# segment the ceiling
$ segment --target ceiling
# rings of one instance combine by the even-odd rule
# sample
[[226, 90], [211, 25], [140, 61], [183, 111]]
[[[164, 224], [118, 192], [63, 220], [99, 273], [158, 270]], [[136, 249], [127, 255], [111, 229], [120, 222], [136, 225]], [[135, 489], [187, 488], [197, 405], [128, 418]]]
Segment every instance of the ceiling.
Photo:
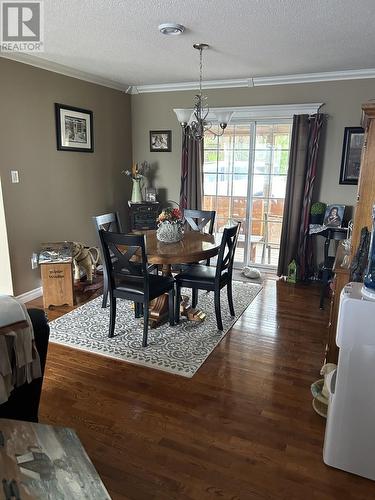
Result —
[[[374, 26], [375, 0], [109, 0], [45, 0], [45, 52], [37, 56], [62, 65], [124, 85], [137, 85], [191, 81], [198, 78], [198, 53], [192, 47], [193, 42], [206, 42], [212, 47], [204, 53], [204, 76], [205, 80], [244, 78], [371, 68], [375, 68], [375, 31]], [[183, 24], [187, 28], [183, 36], [169, 37], [160, 34], [157, 27], [162, 22], [175, 22]]]

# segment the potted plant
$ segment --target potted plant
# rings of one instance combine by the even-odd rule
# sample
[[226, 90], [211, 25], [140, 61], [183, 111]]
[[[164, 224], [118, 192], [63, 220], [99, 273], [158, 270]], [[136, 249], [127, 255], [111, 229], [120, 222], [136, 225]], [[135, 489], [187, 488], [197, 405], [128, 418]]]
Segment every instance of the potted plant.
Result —
[[174, 243], [180, 241], [183, 237], [183, 223], [181, 211], [177, 208], [168, 207], [163, 210], [158, 217], [157, 222], [158, 223], [157, 236], [158, 240], [165, 243]]
[[326, 208], [326, 204], [321, 202], [317, 202], [312, 204], [310, 212], [310, 223], [313, 224], [319, 224], [319, 225], [323, 224], [323, 221]]

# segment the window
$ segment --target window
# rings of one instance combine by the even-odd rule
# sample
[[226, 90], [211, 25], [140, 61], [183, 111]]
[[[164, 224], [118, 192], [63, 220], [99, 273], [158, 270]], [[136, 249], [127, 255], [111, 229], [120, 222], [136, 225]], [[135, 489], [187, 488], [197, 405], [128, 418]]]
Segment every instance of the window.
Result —
[[204, 150], [204, 209], [216, 210], [215, 231], [221, 233], [230, 219], [241, 220], [241, 231], [236, 253], [236, 263], [243, 265], [253, 265], [276, 266], [278, 259], [289, 157], [291, 130], [291, 120], [272, 120], [233, 124], [228, 126], [223, 136], [219, 137], [209, 134], [205, 137]]

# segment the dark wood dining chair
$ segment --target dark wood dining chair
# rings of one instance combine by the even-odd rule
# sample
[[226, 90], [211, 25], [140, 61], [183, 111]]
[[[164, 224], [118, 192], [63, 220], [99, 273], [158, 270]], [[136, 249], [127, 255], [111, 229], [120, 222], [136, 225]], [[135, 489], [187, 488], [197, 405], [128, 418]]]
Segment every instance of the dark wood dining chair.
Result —
[[[181, 287], [190, 288], [198, 294], [198, 290], [214, 291], [214, 296], [215, 312], [218, 330], [223, 330], [220, 302], [220, 292], [223, 287], [227, 286], [227, 294], [229, 307], [231, 316], [235, 316], [232, 292], [232, 277], [234, 257], [236, 247], [241, 223], [239, 222], [237, 225], [224, 229], [222, 240], [219, 251], [216, 269], [202, 264], [194, 264], [186, 267], [184, 271], [175, 276], [176, 284], [176, 302], [175, 321], [179, 324], [180, 311]], [[193, 308], [197, 305], [193, 303]]]
[[[92, 217], [99, 238], [99, 230], [109, 231], [112, 232], [123, 233], [120, 217], [118, 212], [109, 213]], [[100, 242], [100, 247], [102, 256], [103, 272], [103, 291], [102, 308], [106, 308], [108, 301], [108, 272], [104, 260], [103, 253], [103, 249]], [[158, 272], [158, 265], [148, 265], [148, 272]]]
[[115, 329], [116, 313], [116, 302], [118, 298], [132, 301], [136, 304], [135, 311], [138, 318], [143, 310], [144, 325], [142, 346], [147, 348], [149, 307], [150, 301], [165, 293], [169, 293], [169, 325], [174, 326], [174, 309], [175, 283], [173, 278], [150, 274], [148, 269], [144, 235], [127, 235], [105, 231], [101, 229], [99, 234], [103, 250], [105, 263], [108, 270], [108, 289], [110, 301], [110, 314], [109, 337], [113, 337]]
[[[216, 211], [186, 209], [184, 209], [184, 216], [185, 220], [189, 226], [193, 231], [206, 232], [206, 229], [208, 229], [208, 234], [213, 234], [214, 224], [216, 215]], [[196, 308], [197, 300], [197, 290], [192, 290], [192, 306]], [[206, 265], [210, 267], [210, 259], [206, 259]]]
[[196, 210], [188, 209], [184, 209], [184, 217], [187, 223], [193, 231], [205, 232], [208, 225], [208, 233], [213, 235], [214, 224], [216, 215], [216, 211]]
[[[99, 231], [101, 230], [119, 233], [123, 233], [120, 217], [118, 212], [113, 212], [105, 214], [92, 217], [96, 230], [99, 237]], [[99, 238], [101, 252], [102, 256], [103, 274], [103, 291], [102, 308], [107, 307], [108, 297], [108, 274], [104, 260], [104, 254], [102, 246]]]

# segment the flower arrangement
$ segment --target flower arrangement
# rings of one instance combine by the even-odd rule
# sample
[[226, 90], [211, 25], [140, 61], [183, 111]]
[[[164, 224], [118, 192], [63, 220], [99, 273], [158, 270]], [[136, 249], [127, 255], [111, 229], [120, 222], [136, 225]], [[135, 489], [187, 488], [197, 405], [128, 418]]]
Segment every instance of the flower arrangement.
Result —
[[126, 175], [130, 177], [134, 180], [142, 180], [147, 174], [150, 167], [149, 163], [146, 161], [142, 161], [144, 162], [137, 163], [133, 163], [131, 170], [122, 170], [121, 173]]
[[171, 223], [181, 223], [182, 225], [182, 216], [181, 211], [177, 208], [166, 208], [159, 215], [157, 220], [158, 224], [166, 222]]
[[164, 209], [158, 217], [157, 220], [158, 226], [157, 233], [157, 237], [159, 241], [166, 243], [174, 243], [180, 241], [183, 237], [183, 225], [182, 214], [179, 208], [169, 208]]

